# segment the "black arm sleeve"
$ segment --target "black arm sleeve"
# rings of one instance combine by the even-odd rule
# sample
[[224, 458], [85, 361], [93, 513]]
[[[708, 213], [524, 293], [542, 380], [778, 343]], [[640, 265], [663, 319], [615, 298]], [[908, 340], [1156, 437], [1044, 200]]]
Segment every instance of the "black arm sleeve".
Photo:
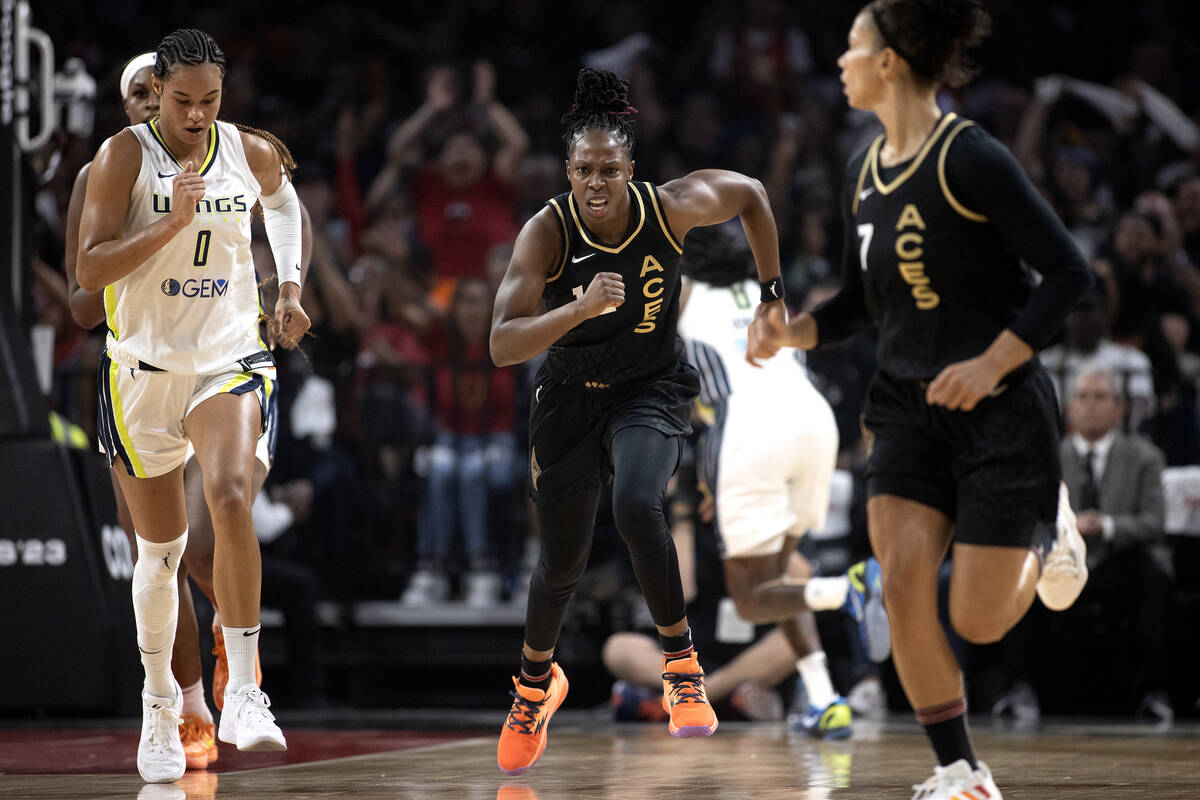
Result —
[[1092, 285], [1091, 271], [1064, 225], [1029, 180], [1017, 161], [1005, 147], [977, 125], [964, 130], [951, 145], [946, 162], [946, 176], [951, 192], [968, 209], [985, 215], [1005, 246], [1041, 274], [1043, 279], [1010, 327], [1013, 333], [1036, 350], [1046, 344], [1079, 298]]
[[853, 172], [844, 176], [846, 186], [842, 198], [843, 237], [842, 258], [843, 285], [836, 294], [815, 308], [812, 313], [817, 325], [818, 346], [835, 342], [848, 338], [869, 325], [871, 321], [866, 306], [859, 257], [858, 237], [851, 209], [851, 204], [859, 170], [854, 165], [861, 165], [861, 157], [852, 161]]

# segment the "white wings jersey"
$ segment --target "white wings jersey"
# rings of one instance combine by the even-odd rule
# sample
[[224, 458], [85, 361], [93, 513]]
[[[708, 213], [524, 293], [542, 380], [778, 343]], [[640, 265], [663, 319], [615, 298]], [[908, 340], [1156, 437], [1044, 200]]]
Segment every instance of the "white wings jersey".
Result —
[[802, 351], [784, 347], [774, 358], [761, 362], [762, 368], [755, 368], [746, 362], [747, 332], [758, 304], [759, 286], [756, 281], [748, 280], [724, 288], [693, 281], [678, 323], [678, 331], [685, 340], [687, 360], [697, 368], [701, 377], [700, 400], [711, 407], [733, 393], [750, 397], [769, 405], [794, 404], [816, 390], [809, 381]]
[[[220, 371], [266, 348], [259, 335], [259, 297], [251, 250], [251, 211], [262, 189], [249, 168], [238, 128], [228, 123], [216, 121], [210, 129], [208, 153], [199, 168], [207, 189], [191, 225], [179, 233], [144, 263], [104, 290], [109, 356], [118, 363], [135, 368], [140, 361], [166, 371], [188, 374], [208, 374]], [[124, 233], [133, 236], [170, 212], [174, 177], [181, 170], [152, 121], [130, 127], [142, 147], [141, 169], [131, 192]]]

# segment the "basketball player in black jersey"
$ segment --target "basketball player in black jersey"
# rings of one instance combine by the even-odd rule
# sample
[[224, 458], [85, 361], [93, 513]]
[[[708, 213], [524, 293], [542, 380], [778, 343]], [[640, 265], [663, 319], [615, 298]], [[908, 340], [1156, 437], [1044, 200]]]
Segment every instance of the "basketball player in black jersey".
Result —
[[[891, 623], [892, 649], [903, 687], [941, 762], [913, 798], [1000, 797], [986, 766], [976, 760], [966, 729], [962, 676], [937, 619], [937, 569], [954, 540], [949, 617], [959, 633], [972, 642], [996, 642], [1022, 617], [1037, 592], [1048, 607], [1062, 609], [1074, 602], [1086, 579], [1083, 546], [1068, 505], [1060, 504], [1059, 430], [1055, 391], [1033, 352], [1044, 345], [1090, 282], [1089, 271], [1067, 232], [1006, 149], [974, 123], [939, 110], [935, 94], [942, 83], [961, 84], [970, 76], [964, 55], [985, 36], [990, 21], [979, 0], [874, 0], [856, 17], [839, 68], [850, 106], [876, 112], [885, 133], [849, 164], [842, 204], [845, 219], [844, 286], [833, 299], [786, 325], [777, 309], [761, 309], [749, 335], [748, 358], [770, 357], [781, 343], [808, 349], [845, 338], [873, 321], [879, 326], [878, 373], [868, 394], [863, 423], [874, 439], [867, 469], [870, 539], [883, 571], [883, 597]], [[1036, 289], [1021, 259], [1043, 275]]]
[[663, 494], [681, 454], [681, 437], [689, 432], [689, 404], [699, 391], [698, 373], [681, 360], [682, 345], [676, 334], [680, 283], [680, 243], [690, 229], [740, 216], [767, 296], [782, 298], [776, 226], [760, 181], [728, 171], [703, 170], [660, 186], [634, 180], [633, 134], [627, 82], [607, 71], [581, 70], [572, 109], [564, 118], [569, 192], [554, 198], [524, 225], [497, 296], [490, 343], [493, 360], [502, 367], [549, 352], [533, 383], [530, 454], [532, 489], [541, 530], [541, 555], [530, 586], [520, 677], [498, 747], [499, 767], [510, 774], [530, 768], [546, 745], [546, 725], [567, 692], [567, 679], [552, 659], [566, 604], [586, 566], [602, 484], [613, 481], [613, 513], [660, 636], [663, 653], [664, 704], [671, 715], [670, 732], [677, 736], [707, 736], [717, 728], [688, 628], [677, 558], [663, 513]]

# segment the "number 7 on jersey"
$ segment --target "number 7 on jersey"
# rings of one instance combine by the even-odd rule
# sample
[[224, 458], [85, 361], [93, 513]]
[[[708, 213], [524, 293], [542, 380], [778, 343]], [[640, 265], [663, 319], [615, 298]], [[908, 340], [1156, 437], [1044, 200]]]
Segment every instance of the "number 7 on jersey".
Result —
[[860, 249], [860, 262], [862, 271], [866, 272], [868, 268], [867, 261], [867, 257], [874, 227], [873, 223], [866, 223], [857, 225], [857, 231], [861, 240]]

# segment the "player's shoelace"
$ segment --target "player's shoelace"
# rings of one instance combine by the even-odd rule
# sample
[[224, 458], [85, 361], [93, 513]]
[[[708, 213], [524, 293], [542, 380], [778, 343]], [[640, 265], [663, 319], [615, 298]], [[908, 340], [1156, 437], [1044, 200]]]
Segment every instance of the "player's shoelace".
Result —
[[173, 732], [177, 731], [182, 721], [180, 715], [175, 712], [173, 708], [165, 706], [153, 706], [149, 723], [150, 730], [147, 744], [152, 750], [161, 751], [169, 751]]
[[1054, 548], [1046, 557], [1043, 572], [1051, 570], [1062, 573], [1068, 572], [1072, 575], [1077, 575], [1080, 571], [1080, 566], [1074, 556], [1069, 549]]
[[943, 767], [935, 767], [934, 775], [922, 783], [918, 784], [912, 786], [914, 792], [912, 796], [912, 800], [918, 800], [921, 798], [931, 797], [941, 788]]
[[265, 720], [271, 722], [275, 720], [268, 710], [271, 704], [268, 696], [259, 689], [255, 688], [246, 692], [246, 699], [239, 712], [239, 718], [248, 722], [259, 722]]
[[515, 699], [505, 724], [509, 728], [522, 734], [534, 734], [533, 727], [539, 716], [542, 708], [548, 699], [548, 695], [541, 700], [533, 700], [526, 698], [514, 689], [510, 693]]
[[706, 703], [706, 698], [702, 680], [704, 676], [704, 672], [696, 673], [678, 673], [666, 672], [661, 675], [664, 680], [671, 684], [671, 704], [686, 703]]

